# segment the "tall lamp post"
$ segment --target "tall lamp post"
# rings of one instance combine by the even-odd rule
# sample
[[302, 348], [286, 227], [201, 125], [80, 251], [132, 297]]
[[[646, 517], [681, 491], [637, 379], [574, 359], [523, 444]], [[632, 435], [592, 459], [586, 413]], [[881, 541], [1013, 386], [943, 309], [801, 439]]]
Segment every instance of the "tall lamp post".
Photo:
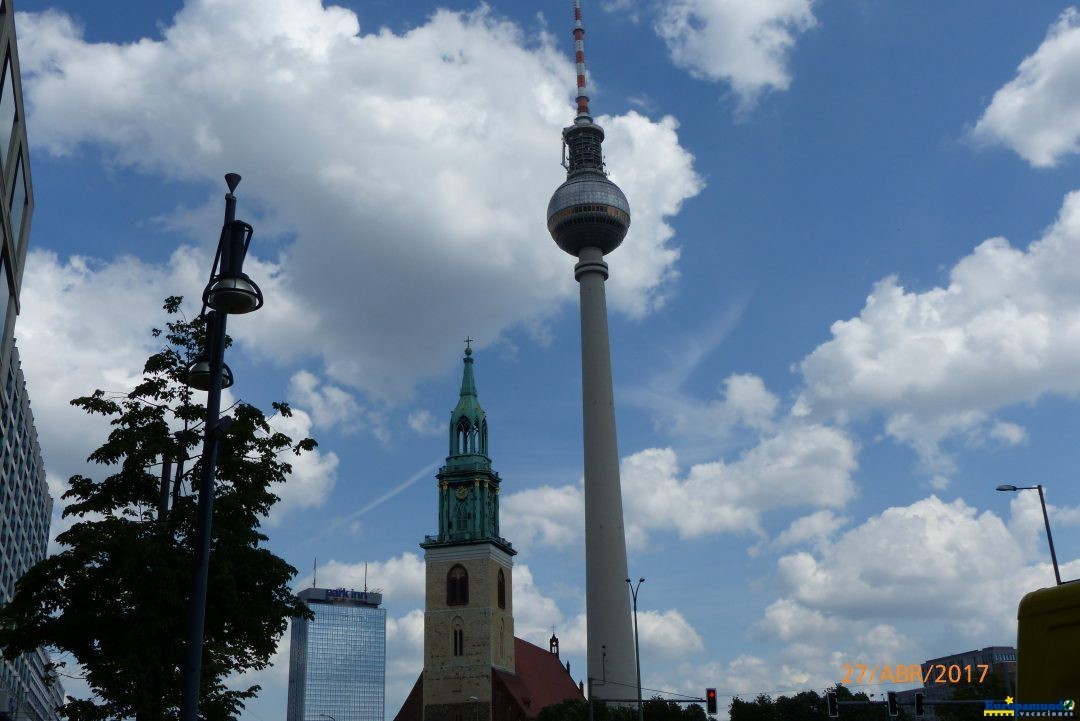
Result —
[[1021, 490], [1038, 490], [1048, 541], [1057, 586], [1062, 584], [1048, 517], [1043, 488], [1041, 484], [1031, 487], [1018, 487], [1014, 485], [1005, 484], [997, 486], [996, 490], [1004, 492], [1015, 492]]
[[630, 578], [624, 579], [629, 586], [632, 597], [634, 628], [635, 654], [635, 663], [637, 671], [637, 689], [638, 711], [638, 721], [643, 721], [642, 690], [641, 684], [640, 655], [638, 637], [637, 598], [639, 587], [646, 580], [642, 577], [640, 577], [636, 586], [632, 583]]
[[200, 483], [198, 495], [193, 581], [187, 612], [187, 627], [180, 713], [180, 721], [196, 721], [199, 704], [213, 507], [218, 441], [232, 423], [232, 418], [220, 418], [221, 391], [234, 383], [232, 373], [224, 363], [227, 315], [252, 312], [263, 305], [262, 291], [242, 270], [253, 231], [251, 225], [235, 219], [236, 197], [232, 194], [242, 177], [230, 172], [225, 178], [229, 191], [225, 197], [225, 217], [209, 281], [203, 293], [202, 315], [206, 320], [206, 345], [203, 352], [189, 368], [187, 383], [192, 389], [208, 391]]

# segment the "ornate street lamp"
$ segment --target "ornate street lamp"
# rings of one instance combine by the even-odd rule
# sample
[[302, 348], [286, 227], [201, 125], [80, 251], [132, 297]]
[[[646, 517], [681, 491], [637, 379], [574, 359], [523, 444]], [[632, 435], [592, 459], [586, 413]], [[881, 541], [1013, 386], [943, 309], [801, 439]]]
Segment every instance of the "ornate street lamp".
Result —
[[1041, 484], [1031, 487], [1018, 487], [1014, 485], [1006, 484], [997, 486], [996, 490], [1003, 492], [1015, 492], [1021, 490], [1037, 490], [1039, 494], [1052, 562], [1057, 585], [1061, 585], [1062, 583], [1052, 537], [1042, 485]]
[[203, 293], [203, 306], [200, 315], [207, 320], [205, 349], [188, 369], [187, 384], [194, 389], [208, 391], [202, 458], [202, 475], [198, 498], [195, 555], [191, 597], [188, 604], [186, 644], [182, 683], [180, 721], [196, 721], [199, 704], [213, 507], [218, 441], [233, 422], [229, 417], [220, 418], [221, 390], [233, 385], [233, 373], [223, 362], [227, 315], [252, 312], [264, 305], [261, 290], [243, 271], [243, 264], [253, 232], [251, 225], [235, 219], [236, 200], [233, 192], [242, 178], [237, 174], [230, 173], [225, 176], [229, 191], [225, 197], [225, 217], [209, 281]]

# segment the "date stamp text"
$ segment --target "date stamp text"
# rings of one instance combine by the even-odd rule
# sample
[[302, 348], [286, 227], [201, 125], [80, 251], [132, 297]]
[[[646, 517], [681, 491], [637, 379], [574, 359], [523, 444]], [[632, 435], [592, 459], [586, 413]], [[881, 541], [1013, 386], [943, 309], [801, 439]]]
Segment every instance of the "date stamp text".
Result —
[[880, 664], [874, 665], [858, 663], [859, 664], [842, 664], [841, 668], [845, 674], [840, 683], [847, 684], [904, 683], [920, 682], [924, 685], [937, 684], [982, 683], [990, 669], [988, 664], [931, 664], [924, 667], [919, 664]]

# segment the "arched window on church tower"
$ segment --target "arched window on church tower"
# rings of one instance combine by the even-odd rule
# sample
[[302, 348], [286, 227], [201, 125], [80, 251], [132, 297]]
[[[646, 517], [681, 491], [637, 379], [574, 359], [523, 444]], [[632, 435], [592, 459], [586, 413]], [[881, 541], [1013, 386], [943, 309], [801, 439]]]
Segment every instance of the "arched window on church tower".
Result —
[[462, 455], [468, 453], [468, 443], [471, 430], [471, 425], [466, 417], [461, 417], [457, 423], [456, 442], [456, 446], [452, 455]]
[[506, 589], [505, 576], [503, 571], [501, 568], [498, 572], [497, 581], [497, 598], [498, 606], [501, 610], [506, 608]]
[[468, 581], [468, 575], [466, 569], [459, 564], [452, 567], [449, 572], [447, 578], [447, 606], [467, 605], [469, 596]]
[[488, 429], [486, 419], [481, 422], [480, 433], [480, 453], [487, 455], [488, 453]]
[[464, 656], [463, 622], [460, 617], [456, 617], [452, 623], [452, 646], [453, 656], [460, 657]]

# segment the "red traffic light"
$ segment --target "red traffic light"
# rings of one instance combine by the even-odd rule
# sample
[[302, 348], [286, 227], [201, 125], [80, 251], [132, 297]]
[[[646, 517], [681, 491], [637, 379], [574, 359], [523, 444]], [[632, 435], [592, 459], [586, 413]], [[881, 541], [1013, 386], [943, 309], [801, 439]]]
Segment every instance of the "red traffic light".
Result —
[[715, 688], [706, 688], [706, 695], [707, 713], [711, 715], [717, 713], [717, 693]]

